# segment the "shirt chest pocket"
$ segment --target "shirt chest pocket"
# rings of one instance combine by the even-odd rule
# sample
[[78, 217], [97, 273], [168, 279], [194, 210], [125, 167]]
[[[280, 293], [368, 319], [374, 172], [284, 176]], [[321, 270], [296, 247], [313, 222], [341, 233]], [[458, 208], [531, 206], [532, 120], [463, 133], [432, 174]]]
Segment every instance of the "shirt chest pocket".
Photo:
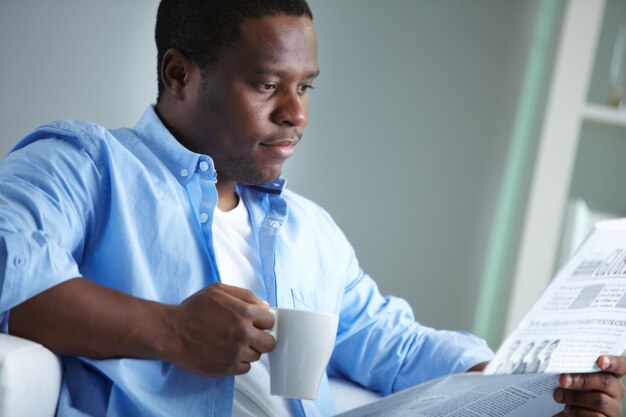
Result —
[[292, 288], [290, 292], [292, 305], [288, 307], [296, 309], [334, 314], [338, 314], [336, 295], [325, 291], [309, 290]]

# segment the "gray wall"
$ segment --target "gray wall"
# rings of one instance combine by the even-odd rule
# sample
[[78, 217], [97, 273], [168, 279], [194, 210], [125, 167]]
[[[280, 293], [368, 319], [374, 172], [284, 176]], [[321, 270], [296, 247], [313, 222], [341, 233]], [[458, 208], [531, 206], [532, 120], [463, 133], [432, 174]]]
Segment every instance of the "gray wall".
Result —
[[94, 120], [109, 127], [132, 126], [156, 95], [156, 48], [153, 41], [154, 19], [158, 0], [129, 1], [121, 0], [60, 0], [56, 1], [36, 0], [0, 0], [0, 155], [4, 156], [10, 147], [33, 128], [48, 121], [63, 118]]
[[[470, 329], [484, 263], [487, 243], [529, 45], [539, 0], [441, 0], [435, 1], [311, 0], [320, 42], [321, 75], [312, 94], [311, 124], [295, 156], [286, 167], [290, 187], [326, 206], [351, 239], [365, 269], [376, 278], [384, 292], [402, 295], [411, 302], [420, 320], [433, 326]], [[17, 139], [37, 125], [55, 118], [89, 118], [111, 127], [132, 125], [155, 95], [155, 50], [151, 40], [156, 0], [131, 1], [61, 0], [0, 0], [0, 151], [3, 155]]]
[[319, 37], [321, 74], [312, 95], [311, 125], [295, 157], [286, 167], [290, 185], [326, 207], [351, 239], [364, 269], [375, 277], [384, 293], [400, 294], [410, 301], [420, 320], [438, 327], [471, 329], [482, 276], [490, 230], [539, 1], [459, 0], [418, 1], [411, 0], [379, 1], [375, 0], [311, 1]]

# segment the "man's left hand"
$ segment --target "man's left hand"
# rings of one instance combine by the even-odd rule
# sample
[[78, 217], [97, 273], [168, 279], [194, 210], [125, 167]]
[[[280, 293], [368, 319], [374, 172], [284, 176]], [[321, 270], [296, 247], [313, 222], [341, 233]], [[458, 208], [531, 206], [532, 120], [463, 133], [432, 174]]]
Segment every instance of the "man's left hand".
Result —
[[626, 393], [626, 388], [621, 378], [626, 374], [626, 357], [603, 355], [598, 358], [597, 364], [603, 371], [587, 374], [564, 374], [559, 378], [560, 387], [556, 389], [553, 394], [555, 401], [565, 405], [563, 411], [554, 417], [619, 417], [622, 407], [622, 400]]

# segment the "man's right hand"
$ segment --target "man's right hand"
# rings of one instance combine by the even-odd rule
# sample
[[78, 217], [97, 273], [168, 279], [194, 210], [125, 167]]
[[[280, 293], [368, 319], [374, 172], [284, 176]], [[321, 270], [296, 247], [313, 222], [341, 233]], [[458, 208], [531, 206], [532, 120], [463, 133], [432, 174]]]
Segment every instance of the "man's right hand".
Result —
[[257, 361], [261, 354], [274, 350], [275, 340], [266, 330], [273, 326], [274, 320], [267, 304], [248, 290], [218, 283], [209, 286], [196, 293], [177, 306], [172, 306], [173, 327], [174, 337], [170, 346], [167, 360], [191, 372], [212, 376], [236, 375], [248, 372], [252, 362]]

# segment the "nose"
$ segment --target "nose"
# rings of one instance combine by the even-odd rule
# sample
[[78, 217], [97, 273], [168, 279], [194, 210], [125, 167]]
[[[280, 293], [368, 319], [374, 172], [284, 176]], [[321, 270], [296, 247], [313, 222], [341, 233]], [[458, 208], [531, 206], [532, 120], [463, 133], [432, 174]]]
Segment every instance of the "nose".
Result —
[[308, 99], [306, 94], [298, 94], [298, 92], [285, 92], [280, 95], [279, 99], [272, 115], [274, 123], [284, 126], [301, 127], [306, 126], [308, 115]]

